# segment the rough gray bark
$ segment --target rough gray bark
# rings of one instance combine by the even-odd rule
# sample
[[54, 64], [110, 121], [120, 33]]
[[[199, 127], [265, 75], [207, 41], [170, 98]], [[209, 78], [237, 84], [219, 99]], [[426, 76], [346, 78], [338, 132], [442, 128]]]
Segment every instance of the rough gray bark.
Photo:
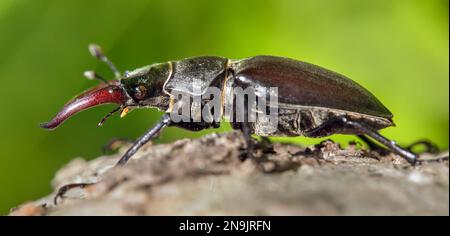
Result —
[[396, 155], [380, 157], [374, 153], [363, 150], [357, 150], [353, 144], [344, 149], [334, 142], [326, 141], [314, 147], [307, 148], [291, 145], [274, 144], [274, 152], [259, 149], [252, 160], [240, 161], [238, 157], [244, 145], [242, 136], [237, 131], [225, 134], [215, 134], [192, 140], [185, 139], [169, 144], [147, 145], [139, 152], [122, 168], [111, 168], [127, 147], [122, 147], [120, 153], [110, 156], [103, 156], [88, 162], [82, 159], [75, 159], [57, 173], [52, 183], [54, 190], [67, 183], [82, 182], [99, 182], [84, 189], [75, 189], [67, 193], [65, 198], [55, 207], [52, 202], [55, 193], [37, 201], [26, 203], [12, 210], [10, 215], [449, 215], [449, 171], [448, 162], [432, 163], [412, 167]]

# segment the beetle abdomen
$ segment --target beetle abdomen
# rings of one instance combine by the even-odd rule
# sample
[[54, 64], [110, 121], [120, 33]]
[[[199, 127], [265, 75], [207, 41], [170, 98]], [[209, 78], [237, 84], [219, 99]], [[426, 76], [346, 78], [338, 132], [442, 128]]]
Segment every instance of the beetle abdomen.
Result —
[[355, 82], [344, 76], [318, 66], [311, 64], [286, 58], [270, 56], [258, 56], [233, 62], [232, 67], [235, 73], [236, 79], [244, 79], [265, 87], [278, 87], [279, 103], [289, 104], [340, 110], [359, 113], [391, 119], [393, 115], [376, 97], [364, 88]]

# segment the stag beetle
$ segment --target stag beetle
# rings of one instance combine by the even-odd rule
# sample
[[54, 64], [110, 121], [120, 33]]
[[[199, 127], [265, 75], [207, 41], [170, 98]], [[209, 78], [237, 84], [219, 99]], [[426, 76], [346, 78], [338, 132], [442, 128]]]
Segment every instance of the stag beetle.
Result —
[[[418, 155], [381, 135], [376, 131], [386, 127], [394, 126], [392, 113], [370, 92], [355, 82], [342, 75], [312, 64], [282, 57], [268, 56], [257, 56], [239, 60], [233, 60], [222, 57], [210, 56], [193, 57], [181, 60], [149, 65], [122, 75], [113, 64], [102, 52], [100, 47], [92, 44], [88, 47], [91, 54], [108, 65], [117, 79], [108, 81], [91, 70], [84, 73], [87, 78], [101, 80], [103, 83], [82, 93], [67, 103], [62, 109], [50, 122], [41, 124], [41, 128], [54, 129], [71, 116], [81, 111], [100, 104], [115, 103], [120, 105], [101, 120], [100, 125], [110, 116], [120, 110], [123, 118], [132, 108], [157, 108], [166, 112], [158, 123], [137, 140], [131, 148], [122, 157], [116, 165], [123, 165], [146, 143], [156, 134], [165, 127], [172, 125], [195, 131], [208, 128], [218, 127], [218, 121], [185, 122], [173, 122], [170, 115], [177, 100], [173, 93], [175, 91], [182, 91], [194, 97], [202, 95], [207, 87], [214, 86], [222, 92], [220, 100], [222, 106], [228, 106], [233, 100], [226, 91], [235, 87], [276, 87], [278, 91], [278, 129], [271, 133], [266, 132], [261, 128], [265, 124], [257, 122], [231, 122], [233, 128], [242, 130], [247, 143], [248, 153], [251, 153], [252, 145], [251, 133], [261, 136], [293, 136], [322, 137], [334, 134], [356, 134], [374, 148], [378, 145], [365, 136], [377, 141], [413, 165], [418, 162]], [[200, 81], [200, 90], [193, 92], [191, 84]], [[250, 108], [245, 107], [245, 112]]]
[[[437, 147], [428, 142], [418, 142], [406, 148], [401, 147], [376, 131], [394, 125], [392, 113], [370, 92], [345, 76], [315, 65], [287, 58], [271, 56], [257, 56], [239, 60], [235, 60], [214, 56], [202, 56], [154, 64], [121, 74], [114, 65], [103, 53], [99, 46], [92, 44], [88, 48], [92, 55], [107, 64], [117, 79], [108, 81], [93, 71], [87, 71], [83, 74], [89, 79], [97, 79], [103, 83], [82, 93], [69, 101], [51, 121], [40, 125], [46, 129], [54, 129], [67, 119], [79, 112], [101, 104], [114, 103], [119, 105], [99, 122], [98, 126], [102, 125], [108, 117], [121, 109], [121, 118], [135, 108], [156, 108], [165, 112], [160, 121], [137, 140], [119, 160], [115, 166], [122, 166], [148, 141], [164, 128], [171, 125], [195, 131], [208, 128], [218, 128], [221, 117], [230, 118], [223, 111], [225, 107], [231, 107], [231, 116], [237, 111], [233, 102], [237, 98], [229, 91], [233, 88], [252, 88], [255, 94], [260, 88], [271, 87], [277, 88], [276, 129], [268, 129], [268, 124], [260, 120], [249, 120], [246, 116], [250, 109], [248, 103], [244, 102], [244, 121], [230, 120], [232, 128], [242, 130], [246, 143], [247, 155], [251, 156], [253, 148], [252, 133], [262, 137], [273, 136], [293, 136], [322, 137], [334, 134], [352, 134], [357, 135], [372, 148], [387, 151], [372, 140], [374, 140], [383, 145], [389, 150], [401, 156], [412, 165], [423, 161], [418, 159], [418, 154], [411, 152], [411, 147], [417, 144], [424, 144], [429, 151], [436, 151]], [[177, 113], [175, 106], [180, 100], [174, 93], [180, 91], [192, 97], [187, 104], [189, 109], [200, 104], [191, 101], [202, 96], [200, 106], [204, 105], [205, 100], [203, 96], [206, 92], [208, 87], [217, 88], [220, 93], [218, 97], [220, 108], [214, 115], [216, 119], [203, 119], [194, 123], [192, 117], [187, 120], [174, 122], [172, 114]], [[62, 186], [54, 199], [56, 205], [58, 197], [62, 197], [67, 190], [76, 187], [85, 187], [91, 183], [78, 183]], [[195, 91], [192, 84], [198, 84]], [[196, 112], [189, 116], [198, 116]], [[437, 160], [449, 159], [445, 157]]]

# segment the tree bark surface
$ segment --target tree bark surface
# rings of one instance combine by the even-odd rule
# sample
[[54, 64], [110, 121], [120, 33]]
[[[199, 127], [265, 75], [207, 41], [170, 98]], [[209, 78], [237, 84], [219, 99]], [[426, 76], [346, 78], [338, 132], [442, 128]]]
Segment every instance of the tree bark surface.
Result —
[[[241, 161], [242, 150], [245, 145], [241, 134], [236, 132], [221, 134], [211, 134], [198, 139], [183, 139], [170, 144], [146, 145], [124, 166], [119, 168], [112, 168], [128, 146], [123, 146], [117, 154], [99, 157], [91, 161], [86, 161], [80, 158], [75, 159], [58, 171], [52, 183], [55, 192], [39, 200], [26, 203], [12, 210], [10, 215], [449, 215], [449, 169], [448, 162], [429, 163], [413, 167], [397, 156], [392, 154], [382, 157], [373, 152], [350, 145], [344, 149], [338, 144], [328, 140], [308, 148], [285, 144], [274, 144], [272, 149], [266, 144], [255, 151], [254, 158]], [[85, 188], [72, 189], [54, 206], [53, 198], [57, 189], [62, 185], [81, 182], [97, 183]]]

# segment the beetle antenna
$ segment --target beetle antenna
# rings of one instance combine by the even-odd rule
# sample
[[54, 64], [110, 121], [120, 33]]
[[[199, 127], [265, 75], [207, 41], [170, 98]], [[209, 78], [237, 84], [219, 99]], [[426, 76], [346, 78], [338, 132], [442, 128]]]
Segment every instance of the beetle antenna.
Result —
[[89, 51], [91, 54], [91, 55], [107, 64], [107, 65], [113, 72], [116, 78], [118, 78], [122, 75], [121, 74], [114, 64], [112, 63], [102, 51], [101, 47], [98, 45], [94, 44], [90, 44], [88, 47]]
[[88, 79], [91, 80], [98, 80], [106, 84], [110, 84], [109, 83], [106, 79], [99, 75], [94, 71], [90, 70], [86, 71], [82, 74]]
[[101, 121], [98, 123], [97, 128], [103, 125], [106, 120], [111, 116], [122, 108], [121, 106], [120, 106], [116, 108], [103, 117]]

